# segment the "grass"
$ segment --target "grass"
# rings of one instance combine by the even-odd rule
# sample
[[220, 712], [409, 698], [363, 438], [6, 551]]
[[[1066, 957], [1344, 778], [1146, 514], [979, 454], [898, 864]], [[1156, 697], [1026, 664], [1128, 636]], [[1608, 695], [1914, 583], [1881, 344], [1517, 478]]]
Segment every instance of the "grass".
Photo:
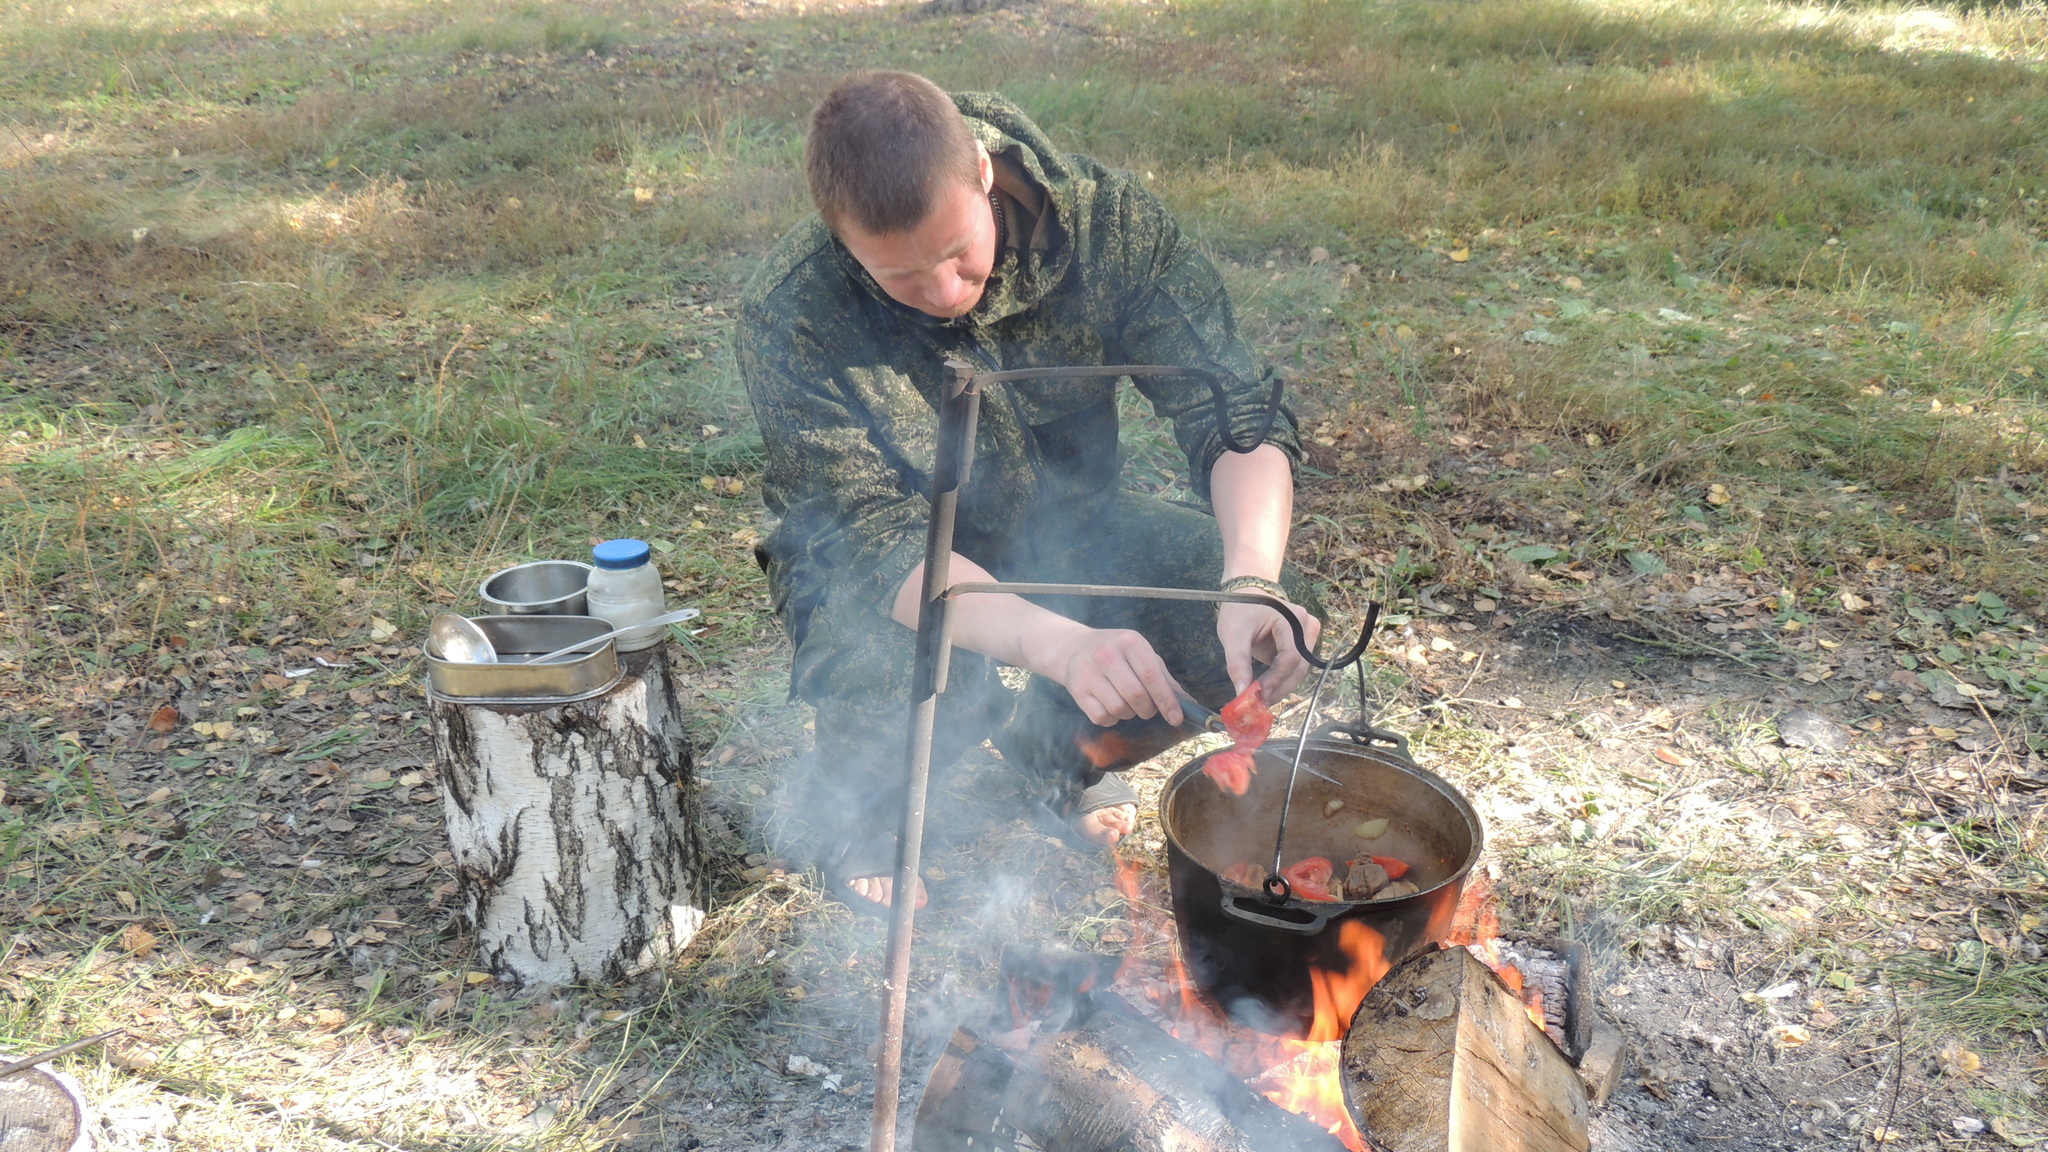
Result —
[[[1395, 624], [1476, 647], [1426, 605], [1448, 594], [1621, 621], [1689, 659], [1709, 652], [1813, 689], [1856, 681], [1932, 800], [1879, 857], [1832, 834], [1759, 840], [1768, 812], [1680, 773], [1639, 785], [1580, 755], [1579, 705], [1551, 728], [1557, 760], [1514, 759], [1478, 704], [1425, 709], [1423, 747], [1479, 768], [1510, 858], [1643, 931], [1674, 921], [1757, 935], [1869, 979], [1893, 944], [1857, 935], [1881, 889], [1904, 924], [1935, 887], [1891, 881], [1961, 869], [1986, 909], [2040, 888], [2039, 810], [2012, 796], [1986, 817], [1891, 708], [1955, 682], [1987, 692], [2005, 752], [2042, 742], [2046, 410], [2043, 9], [1628, 2], [1066, 4], [924, 19], [898, 7], [663, 7], [635, 3], [27, 3], [0, 21], [0, 691], [5, 693], [0, 903], [19, 932], [0, 959], [0, 1033], [26, 1046], [162, 1004], [161, 1050], [94, 1073], [146, 1114], [150, 1076], [198, 1100], [179, 1121], [226, 1147], [254, 1109], [282, 1140], [319, 1148], [374, 1121], [327, 1105], [386, 1074], [382, 1051], [436, 1054], [383, 1138], [486, 1146], [546, 1096], [558, 1117], [668, 1092], [648, 1053], [745, 1052], [753, 1019], [789, 1009], [784, 990], [731, 957], [759, 900], [782, 925], [807, 907], [788, 884], [726, 876], [731, 911], [660, 986], [540, 1006], [480, 986], [450, 998], [436, 908], [431, 773], [363, 778], [419, 744], [417, 634], [495, 568], [624, 533], [655, 539], [671, 589], [720, 625], [696, 641], [692, 710], [719, 803], [743, 826], [802, 731], [781, 705], [779, 635], [753, 564], [759, 443], [730, 361], [730, 307], [755, 255], [804, 211], [795, 165], [802, 112], [842, 70], [886, 64], [1013, 96], [1062, 143], [1142, 173], [1219, 259], [1251, 336], [1298, 381], [1318, 476], [1296, 547], [1346, 612], [1371, 593], [1395, 601]], [[1979, 1044], [2012, 1034], [2038, 978], [2013, 911], [1977, 999], [1933, 1012]], [[1758, 760], [1768, 717], [1735, 704], [1709, 728], [1713, 774], [1776, 794], [1826, 784], [1813, 763]], [[321, 797], [349, 824], [349, 873], [274, 864], [284, 818]], [[1165, 433], [1132, 410], [1132, 483], [1177, 484]], [[334, 1079], [294, 1104], [255, 1054], [316, 1052]], [[1390, 655], [1386, 683], [1487, 685], [1471, 664], [1435, 671]], [[1762, 878], [1820, 866], [1819, 909]], [[375, 927], [391, 903], [425, 908], [398, 933]], [[172, 734], [145, 727], [166, 702], [180, 709]], [[317, 656], [349, 668], [287, 680]]]

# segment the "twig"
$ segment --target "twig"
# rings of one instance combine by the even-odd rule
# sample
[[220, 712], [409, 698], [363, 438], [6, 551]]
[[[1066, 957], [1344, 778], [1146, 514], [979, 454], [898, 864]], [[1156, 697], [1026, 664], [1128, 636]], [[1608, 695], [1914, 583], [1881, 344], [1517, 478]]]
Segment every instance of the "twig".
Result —
[[0, 1080], [39, 1064], [92, 1046], [124, 1032], [125, 1028], [118, 1028], [58, 1046], [16, 1061], [0, 1066]]
[[1664, 640], [1627, 634], [1619, 634], [1622, 639], [1684, 655], [1711, 656], [1729, 660], [1775, 679], [1783, 679], [1739, 655], [1686, 640]]
[[1889, 1137], [1899, 1098], [1903, 1093], [1904, 1045], [1903, 1018], [1896, 983], [1891, 983], [1890, 990], [1894, 1013], [1894, 1024], [1898, 1037], [1895, 1049], [1894, 1083], [1883, 1127]]

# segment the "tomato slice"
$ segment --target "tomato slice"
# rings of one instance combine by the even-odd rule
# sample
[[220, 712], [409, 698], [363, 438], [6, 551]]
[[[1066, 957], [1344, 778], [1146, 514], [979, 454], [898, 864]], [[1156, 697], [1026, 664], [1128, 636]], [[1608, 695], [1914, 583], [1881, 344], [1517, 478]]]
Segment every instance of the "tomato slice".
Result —
[[1288, 883], [1293, 894], [1307, 900], [1331, 902], [1337, 899], [1329, 887], [1334, 875], [1334, 867], [1328, 859], [1316, 855], [1303, 859], [1283, 870], [1282, 876]]
[[1253, 866], [1246, 862], [1240, 861], [1227, 868], [1221, 875], [1225, 879], [1245, 887], [1257, 889], [1262, 887], [1264, 877]]
[[1255, 758], [1251, 752], [1232, 748], [1215, 752], [1204, 762], [1202, 771], [1224, 791], [1237, 796], [1244, 796], [1248, 790], [1250, 777], [1256, 771]]
[[1260, 747], [1270, 734], [1275, 719], [1263, 697], [1263, 691], [1258, 681], [1254, 680], [1246, 689], [1222, 708], [1220, 714], [1226, 730], [1239, 749], [1248, 751]]
[[1405, 862], [1395, 858], [1374, 855], [1370, 857], [1373, 862], [1385, 870], [1390, 880], [1398, 880], [1410, 871], [1410, 866]]

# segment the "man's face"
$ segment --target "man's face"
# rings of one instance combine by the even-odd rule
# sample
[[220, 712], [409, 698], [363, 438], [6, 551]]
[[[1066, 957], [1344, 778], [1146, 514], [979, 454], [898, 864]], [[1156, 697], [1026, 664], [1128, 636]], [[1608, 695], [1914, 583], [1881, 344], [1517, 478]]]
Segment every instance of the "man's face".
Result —
[[994, 265], [997, 248], [993, 213], [988, 197], [994, 172], [985, 152], [980, 158], [980, 187], [952, 180], [943, 187], [926, 219], [906, 232], [879, 235], [867, 233], [848, 223], [838, 235], [845, 246], [891, 298], [904, 305], [941, 319], [963, 315], [977, 306]]

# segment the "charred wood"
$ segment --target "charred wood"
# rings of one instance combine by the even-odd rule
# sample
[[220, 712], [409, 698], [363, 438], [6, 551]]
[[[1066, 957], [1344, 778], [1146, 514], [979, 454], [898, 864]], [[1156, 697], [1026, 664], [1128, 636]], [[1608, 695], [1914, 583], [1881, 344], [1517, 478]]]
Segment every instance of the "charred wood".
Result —
[[1070, 1027], [1042, 1033], [1020, 1052], [1006, 1053], [966, 1028], [958, 1031], [932, 1074], [918, 1115], [914, 1148], [919, 1152], [976, 1152], [1034, 1148], [1060, 1152], [1338, 1152], [1342, 1145], [1315, 1125], [1266, 1100], [1211, 1059], [1175, 1039], [1110, 992], [1077, 995]]

